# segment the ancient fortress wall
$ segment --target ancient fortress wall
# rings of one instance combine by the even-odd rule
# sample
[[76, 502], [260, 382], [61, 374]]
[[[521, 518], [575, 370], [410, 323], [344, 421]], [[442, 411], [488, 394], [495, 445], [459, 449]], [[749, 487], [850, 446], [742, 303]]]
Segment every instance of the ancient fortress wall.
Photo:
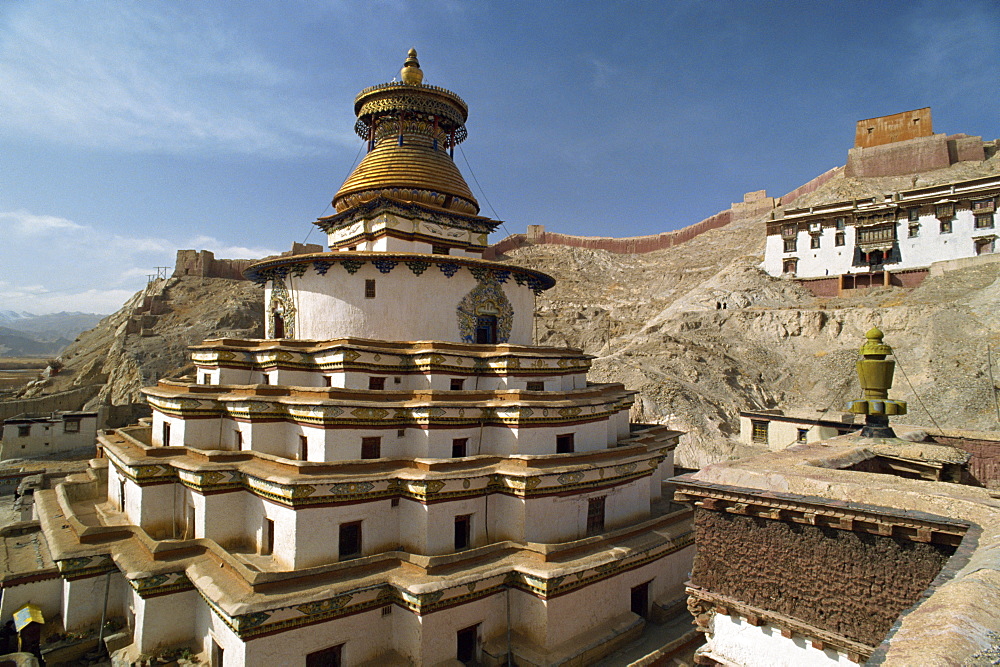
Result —
[[578, 236], [545, 231], [544, 225], [529, 225], [526, 234], [513, 234], [490, 246], [483, 253], [484, 259], [494, 259], [507, 252], [526, 245], [553, 244], [603, 250], [618, 254], [633, 254], [650, 252], [686, 243], [707, 231], [725, 226], [734, 221], [763, 215], [777, 207], [790, 202], [802, 195], [812, 192], [843, 171], [844, 167], [836, 167], [825, 172], [780, 198], [767, 197], [765, 190], [746, 193], [742, 202], [734, 203], [732, 207], [684, 228], [652, 235], [619, 238]]
[[216, 259], [213, 252], [206, 250], [178, 250], [173, 277], [180, 277], [187, 276], [244, 280], [243, 271], [250, 265], [259, 260], [243, 259]]

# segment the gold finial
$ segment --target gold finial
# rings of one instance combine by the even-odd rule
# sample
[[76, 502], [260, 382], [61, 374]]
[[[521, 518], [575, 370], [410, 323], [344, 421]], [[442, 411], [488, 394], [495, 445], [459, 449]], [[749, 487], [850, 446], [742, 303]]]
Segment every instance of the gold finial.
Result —
[[866, 425], [861, 434], [867, 437], [895, 437], [887, 422], [890, 415], [903, 415], [907, 413], [907, 407], [904, 401], [888, 399], [888, 392], [892, 385], [895, 361], [886, 357], [893, 354], [892, 348], [883, 342], [884, 333], [877, 328], [873, 328], [865, 334], [866, 340], [859, 350], [859, 358], [856, 364], [857, 371], [863, 399], [849, 402], [848, 409], [852, 413], [866, 415]]
[[402, 82], [409, 85], [421, 85], [423, 77], [423, 73], [420, 67], [417, 57], [416, 49], [412, 48], [408, 51], [408, 56], [400, 72]]

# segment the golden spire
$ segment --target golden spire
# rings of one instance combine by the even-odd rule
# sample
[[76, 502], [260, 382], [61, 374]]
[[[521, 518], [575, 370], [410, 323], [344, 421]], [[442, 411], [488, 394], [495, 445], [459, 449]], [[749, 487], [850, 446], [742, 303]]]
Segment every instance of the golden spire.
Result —
[[422, 85], [423, 73], [420, 67], [417, 57], [417, 51], [412, 47], [408, 52], [408, 56], [400, 72], [402, 82], [409, 85]]
[[866, 423], [861, 435], [868, 437], [894, 437], [894, 433], [889, 426], [888, 417], [892, 415], [903, 415], [907, 413], [906, 402], [888, 398], [888, 392], [892, 385], [895, 361], [885, 357], [893, 354], [892, 348], [883, 342], [883, 332], [876, 327], [866, 332], [866, 341], [861, 347], [856, 367], [862, 392], [862, 399], [850, 402], [848, 408], [851, 413], [866, 415]]

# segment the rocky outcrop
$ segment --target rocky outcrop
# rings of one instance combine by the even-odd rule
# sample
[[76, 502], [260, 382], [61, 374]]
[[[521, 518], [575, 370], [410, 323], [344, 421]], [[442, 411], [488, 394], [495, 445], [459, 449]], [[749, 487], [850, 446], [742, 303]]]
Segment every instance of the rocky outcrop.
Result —
[[[186, 372], [189, 361], [187, 347], [211, 337], [259, 337], [263, 335], [263, 311], [261, 290], [248, 281], [221, 278], [173, 277], [152, 282], [135, 295], [116, 313], [105, 318], [93, 329], [82, 334], [64, 350], [61, 357], [66, 367], [44, 385], [29, 390], [22, 398], [55, 393], [78, 387], [100, 385], [100, 391], [84, 405], [66, 406], [62, 409], [95, 409], [99, 406], [141, 406], [143, 401], [140, 389], [161, 379]], [[121, 420], [129, 421], [129, 410], [114, 410]]]
[[[739, 410], [782, 407], [803, 407], [840, 413], [845, 402], [859, 394], [853, 365], [864, 331], [877, 324], [898, 353], [894, 397], [910, 402], [906, 423], [949, 428], [988, 430], [997, 429], [996, 394], [988, 371], [989, 332], [1000, 332], [1000, 264], [985, 262], [931, 277], [916, 289], [878, 288], [839, 298], [817, 298], [792, 281], [772, 278], [759, 269], [763, 240], [762, 218], [706, 232], [695, 243], [641, 255], [617, 255], [604, 251], [551, 246], [531, 246], [512, 251], [508, 260], [548, 272], [557, 278], [557, 286], [539, 296], [535, 335], [540, 343], [578, 346], [596, 356], [591, 377], [596, 381], [617, 381], [641, 392], [632, 415], [639, 420], [668, 424], [690, 433], [677, 451], [679, 464], [690, 468], [749, 452], [736, 441]], [[1000, 378], [1000, 366], [994, 357], [993, 377]]]

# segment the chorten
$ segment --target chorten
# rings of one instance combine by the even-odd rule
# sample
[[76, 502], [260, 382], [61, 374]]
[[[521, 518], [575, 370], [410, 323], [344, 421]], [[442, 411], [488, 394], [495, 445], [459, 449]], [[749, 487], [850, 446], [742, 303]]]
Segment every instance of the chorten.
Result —
[[124, 617], [131, 632], [123, 658], [183, 644], [208, 654], [215, 665], [496, 664], [559, 664], [594, 660], [641, 631], [646, 619], [680, 598], [694, 550], [689, 511], [661, 495], [680, 433], [663, 426], [629, 423], [634, 393], [619, 385], [586, 382], [591, 358], [578, 349], [535, 346], [531, 337], [535, 295], [555, 284], [545, 273], [480, 258], [488, 234], [499, 222], [478, 215], [478, 206], [449, 153], [466, 135], [467, 106], [455, 93], [425, 83], [414, 51], [409, 52], [400, 81], [367, 88], [356, 98], [357, 129], [370, 151], [333, 198], [337, 213], [316, 222], [328, 235], [330, 251], [268, 258], [249, 267], [246, 276], [264, 286], [266, 339], [212, 339], [192, 348], [195, 377], [162, 381], [145, 391], [153, 413], [150, 422], [106, 433], [92, 473], [39, 496], [40, 512], [56, 538], [49, 543], [63, 580], [56, 605], [74, 610], [63, 617], [68, 630], [102, 619], [101, 585], [111, 590], [109, 616]]

